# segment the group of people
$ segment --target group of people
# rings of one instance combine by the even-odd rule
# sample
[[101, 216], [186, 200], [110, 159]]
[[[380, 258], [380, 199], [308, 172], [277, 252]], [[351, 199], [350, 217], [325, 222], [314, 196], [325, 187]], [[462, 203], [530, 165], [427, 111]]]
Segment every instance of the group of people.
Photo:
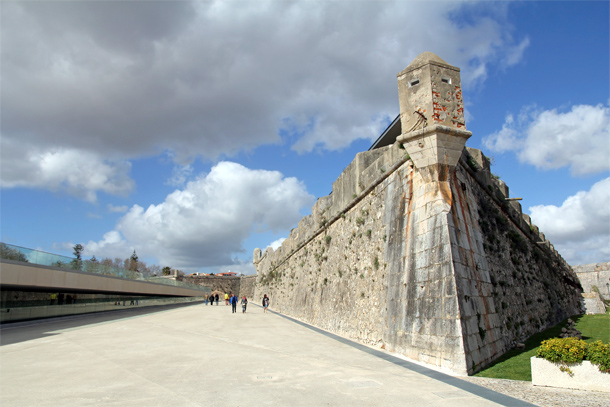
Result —
[[[207, 307], [208, 304], [208, 300], [213, 307], [214, 303], [215, 301], [218, 306], [219, 296], [218, 294], [210, 294], [210, 296], [205, 298], [205, 303]], [[226, 293], [225, 296], [227, 295]]]
[[[232, 305], [232, 313], [236, 313], [237, 305], [240, 301], [237, 295], [225, 293], [225, 305]], [[215, 294], [210, 294], [210, 296], [205, 298], [205, 305], [207, 306], [209, 301], [213, 307], [215, 301], [218, 307], [219, 297], [218, 293]], [[262, 302], [263, 307], [266, 314], [269, 304], [269, 297], [265, 293]], [[246, 313], [248, 301], [245, 295], [241, 299], [242, 313]]]

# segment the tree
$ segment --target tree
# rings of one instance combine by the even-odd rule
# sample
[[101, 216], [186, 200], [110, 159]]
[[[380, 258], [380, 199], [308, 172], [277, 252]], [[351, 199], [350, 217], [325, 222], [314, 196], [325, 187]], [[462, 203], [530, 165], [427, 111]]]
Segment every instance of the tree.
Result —
[[82, 259], [82, 253], [84, 249], [84, 247], [80, 244], [76, 244], [73, 248], [73, 253], [76, 258], [76, 260], [81, 261]]
[[112, 259], [108, 258], [105, 258], [100, 261], [101, 268], [104, 274], [112, 274], [113, 270], [113, 263]]
[[87, 262], [86, 263], [86, 267], [88, 272], [97, 273], [99, 270], [99, 263], [94, 254], [91, 259]]
[[17, 249], [9, 247], [9, 246], [3, 243], [0, 243], [0, 258], [24, 262], [28, 262], [28, 261], [24, 253], [23, 253]]
[[73, 253], [76, 258], [77, 259], [72, 260], [71, 265], [73, 270], [81, 270], [82, 266], [82, 253], [84, 249], [84, 247], [80, 244], [76, 244], [73, 248]]
[[164, 276], [172, 275], [171, 274], [171, 268], [167, 266], [165, 267], [163, 267], [162, 272]]
[[162, 273], [160, 266], [153, 264], [148, 267], [148, 273], [151, 275], [158, 276], [156, 275], [161, 275]]
[[129, 270], [134, 271], [138, 271], [138, 257], [136, 253], [135, 248], [134, 251], [129, 260]]
[[117, 257], [116, 256], [113, 262], [113, 266], [117, 269], [125, 268], [124, 267], [124, 265], [123, 260]]

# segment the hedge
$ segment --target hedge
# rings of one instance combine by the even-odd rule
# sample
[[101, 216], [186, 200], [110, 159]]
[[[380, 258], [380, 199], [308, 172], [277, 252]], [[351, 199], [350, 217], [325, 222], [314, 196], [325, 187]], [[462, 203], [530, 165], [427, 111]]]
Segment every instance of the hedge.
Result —
[[593, 342], [589, 344], [580, 339], [571, 337], [569, 338], [555, 338], [543, 341], [536, 352], [536, 357], [543, 358], [555, 363], [570, 364], [577, 364], [586, 359], [598, 367], [599, 371], [603, 373], [610, 373], [610, 344], [605, 344], [600, 341]]

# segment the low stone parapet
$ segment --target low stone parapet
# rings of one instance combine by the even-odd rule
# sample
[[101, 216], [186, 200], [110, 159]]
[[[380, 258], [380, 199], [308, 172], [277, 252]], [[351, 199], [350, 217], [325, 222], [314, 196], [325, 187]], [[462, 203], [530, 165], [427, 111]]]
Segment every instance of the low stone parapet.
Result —
[[595, 391], [610, 392], [610, 373], [604, 373], [600, 372], [597, 366], [592, 364], [588, 361], [584, 361], [579, 364], [566, 365], [569, 371], [564, 367], [563, 372], [561, 369], [563, 365], [560, 363], [554, 363], [542, 358], [532, 357], [531, 360], [532, 382], [533, 386], [540, 386]]

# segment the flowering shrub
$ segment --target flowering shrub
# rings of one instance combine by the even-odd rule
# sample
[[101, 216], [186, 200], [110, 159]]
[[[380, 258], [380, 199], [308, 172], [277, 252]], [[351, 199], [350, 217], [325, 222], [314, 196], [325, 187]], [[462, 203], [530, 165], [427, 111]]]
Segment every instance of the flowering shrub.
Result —
[[610, 372], [610, 344], [605, 344], [599, 341], [588, 344], [584, 341], [573, 337], [567, 338], [555, 338], [543, 341], [536, 352], [536, 357], [543, 358], [552, 362], [562, 364], [562, 371], [571, 372], [567, 365], [580, 363], [584, 360], [588, 360], [593, 364], [597, 365], [600, 371], [606, 373]]
[[597, 365], [600, 371], [606, 373], [610, 373], [610, 344], [605, 344], [600, 341], [596, 341], [588, 345], [585, 358], [595, 365]]
[[541, 345], [536, 352], [536, 356], [550, 361], [556, 363], [560, 362], [569, 363], [579, 363], [584, 359], [587, 346], [585, 341], [573, 337], [569, 338], [555, 338], [543, 341]]

